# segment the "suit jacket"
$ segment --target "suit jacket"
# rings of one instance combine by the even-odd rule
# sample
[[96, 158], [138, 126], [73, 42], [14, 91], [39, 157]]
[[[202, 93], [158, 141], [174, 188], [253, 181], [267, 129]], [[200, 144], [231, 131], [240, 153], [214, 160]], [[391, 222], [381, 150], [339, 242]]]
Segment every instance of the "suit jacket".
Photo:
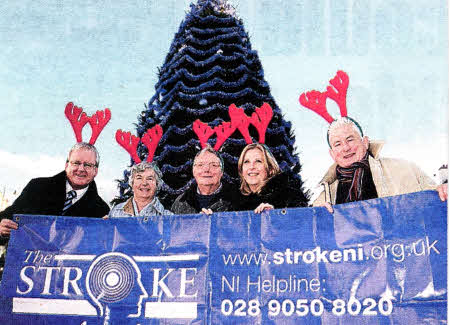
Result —
[[[64, 171], [52, 177], [40, 178], [32, 179], [26, 186], [11, 206], [0, 212], [0, 220], [5, 218], [12, 219], [13, 214], [27, 214], [50, 215], [61, 216], [66, 196], [66, 173]], [[89, 184], [88, 190], [82, 197], [70, 207], [66, 211], [65, 216], [75, 216], [101, 218], [109, 213], [109, 207], [98, 194], [95, 182], [94, 181]], [[4, 266], [4, 256], [0, 256], [0, 281], [2, 274], [1, 268]], [[8, 237], [0, 237], [0, 245], [5, 245], [9, 239]]]
[[[0, 220], [5, 218], [12, 219], [13, 214], [62, 215], [62, 211], [66, 195], [66, 173], [64, 171], [52, 177], [40, 178], [32, 179], [23, 190], [20, 196], [16, 199], [12, 205], [0, 213]], [[88, 190], [82, 197], [70, 207], [66, 211], [65, 216], [74, 216], [99, 218], [107, 215], [109, 211], [109, 207], [98, 194], [95, 182], [94, 181], [89, 184]]]

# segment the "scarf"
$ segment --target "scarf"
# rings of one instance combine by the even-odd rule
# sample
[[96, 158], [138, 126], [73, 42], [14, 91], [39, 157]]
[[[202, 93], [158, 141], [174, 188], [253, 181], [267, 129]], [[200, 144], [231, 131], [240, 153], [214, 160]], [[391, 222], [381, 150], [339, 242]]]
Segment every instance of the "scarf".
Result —
[[370, 169], [368, 158], [368, 151], [362, 160], [354, 163], [348, 167], [343, 167], [337, 166], [336, 170], [337, 174], [337, 178], [339, 182], [346, 183], [351, 183], [347, 197], [345, 202], [351, 202], [358, 201], [362, 200], [362, 188], [363, 180], [365, 175]]

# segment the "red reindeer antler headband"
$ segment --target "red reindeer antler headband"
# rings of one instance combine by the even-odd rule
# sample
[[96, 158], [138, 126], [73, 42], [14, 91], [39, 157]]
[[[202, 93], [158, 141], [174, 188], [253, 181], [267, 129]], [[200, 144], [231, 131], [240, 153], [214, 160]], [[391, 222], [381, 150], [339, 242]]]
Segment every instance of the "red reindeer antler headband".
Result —
[[[326, 120], [330, 124], [335, 120], [328, 112], [326, 106], [326, 99], [330, 98], [338, 104], [341, 116], [346, 118], [353, 122], [359, 130], [363, 137], [363, 132], [358, 122], [347, 115], [346, 99], [348, 86], [349, 86], [349, 76], [343, 71], [339, 70], [334, 78], [329, 81], [330, 84], [325, 92], [321, 92], [314, 90], [300, 94], [299, 100], [300, 104], [305, 107], [312, 110]], [[329, 140], [327, 136], [327, 141]]]
[[253, 142], [248, 129], [250, 124], [254, 125], [258, 132], [259, 138], [259, 143], [265, 143], [265, 133], [270, 122], [273, 116], [273, 111], [269, 104], [265, 103], [260, 107], [255, 109], [251, 116], [247, 116], [242, 108], [238, 108], [234, 103], [229, 106], [229, 114], [231, 121], [229, 122], [223, 122], [213, 129], [207, 124], [197, 120], [193, 123], [193, 129], [200, 141], [200, 144], [203, 149], [206, 145], [208, 140], [215, 132], [217, 136], [217, 141], [213, 149], [217, 151], [226, 140], [228, 138], [233, 134], [236, 129], [238, 129], [244, 138], [247, 144], [249, 144]]
[[65, 114], [67, 118], [71, 124], [75, 134], [77, 142], [82, 142], [82, 130], [86, 123], [90, 124], [92, 130], [92, 134], [88, 144], [94, 145], [98, 137], [104, 128], [111, 118], [111, 111], [107, 108], [103, 111], [100, 110], [91, 116], [87, 116], [81, 107], [74, 106], [73, 102], [69, 102], [65, 108]]
[[327, 86], [327, 90], [325, 92], [321, 92], [314, 90], [300, 94], [299, 101], [301, 105], [313, 111], [325, 119], [328, 123], [332, 123], [334, 119], [328, 112], [326, 106], [326, 99], [329, 98], [333, 100], [338, 104], [340, 111], [342, 117], [347, 117], [346, 98], [349, 81], [348, 75], [343, 71], [338, 71], [335, 77], [332, 79], [330, 81], [331, 86]]
[[162, 137], [163, 133], [163, 129], [160, 125], [156, 125], [152, 128], [147, 130], [147, 132], [140, 138], [131, 134], [130, 132], [125, 132], [120, 129], [116, 131], [116, 140], [120, 146], [121, 146], [129, 153], [133, 160], [137, 164], [142, 162], [137, 153], [137, 148], [140, 140], [147, 148], [148, 150], [147, 162], [152, 162], [154, 157], [155, 152], [159, 142]]

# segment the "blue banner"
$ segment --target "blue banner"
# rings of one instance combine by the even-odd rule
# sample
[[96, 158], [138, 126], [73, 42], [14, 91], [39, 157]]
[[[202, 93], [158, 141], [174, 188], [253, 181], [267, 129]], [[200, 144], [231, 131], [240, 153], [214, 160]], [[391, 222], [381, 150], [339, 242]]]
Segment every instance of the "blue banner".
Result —
[[417, 193], [335, 206], [334, 215], [321, 208], [304, 208], [268, 211], [258, 215], [251, 212], [235, 212], [206, 215], [192, 215], [104, 220], [81, 218], [16, 215], [20, 227], [11, 236], [1, 288], [0, 320], [2, 324], [292, 324], [417, 324], [446, 322], [447, 315], [447, 203], [440, 201], [435, 191]]

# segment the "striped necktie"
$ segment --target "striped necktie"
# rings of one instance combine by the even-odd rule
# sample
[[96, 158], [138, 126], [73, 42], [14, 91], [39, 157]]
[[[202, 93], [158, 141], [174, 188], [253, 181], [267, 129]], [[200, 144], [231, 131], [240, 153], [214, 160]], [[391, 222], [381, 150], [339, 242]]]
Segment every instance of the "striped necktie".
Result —
[[72, 205], [72, 201], [75, 197], [76, 199], [77, 193], [73, 190], [72, 190], [68, 192], [64, 203], [63, 212], [62, 214], [64, 214], [68, 208]]

